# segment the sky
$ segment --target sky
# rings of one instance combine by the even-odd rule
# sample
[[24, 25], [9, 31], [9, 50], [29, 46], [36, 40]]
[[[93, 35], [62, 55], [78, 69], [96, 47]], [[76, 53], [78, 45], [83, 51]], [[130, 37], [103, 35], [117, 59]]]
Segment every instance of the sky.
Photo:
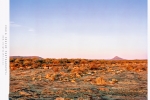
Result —
[[39, 56], [45, 58], [75, 58], [98, 59], [110, 59], [116, 56], [127, 59], [147, 59], [147, 12], [147, 0], [10, 0], [10, 56]]

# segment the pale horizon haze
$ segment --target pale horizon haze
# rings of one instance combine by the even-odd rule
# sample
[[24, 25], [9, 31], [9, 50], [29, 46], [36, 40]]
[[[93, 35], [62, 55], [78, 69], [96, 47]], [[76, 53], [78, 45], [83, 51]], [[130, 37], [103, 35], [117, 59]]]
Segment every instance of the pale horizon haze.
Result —
[[147, 47], [148, 49], [147, 42], [147, 0], [10, 0], [10, 56], [39, 56], [45, 58], [74, 58], [97, 59], [110, 59], [116, 56], [126, 59], [147, 59]]

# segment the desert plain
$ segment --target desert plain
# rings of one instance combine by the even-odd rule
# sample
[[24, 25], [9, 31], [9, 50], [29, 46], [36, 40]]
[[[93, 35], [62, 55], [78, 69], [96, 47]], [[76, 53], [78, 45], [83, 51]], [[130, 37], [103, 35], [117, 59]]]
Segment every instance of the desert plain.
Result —
[[100, 59], [102, 60], [80, 59], [69, 59], [65, 58], [59, 59], [48, 58], [44, 59], [39, 57], [33, 57], [10, 57], [10, 87], [9, 100], [147, 100], [147, 60], [134, 60], [114, 59], [106, 60]]

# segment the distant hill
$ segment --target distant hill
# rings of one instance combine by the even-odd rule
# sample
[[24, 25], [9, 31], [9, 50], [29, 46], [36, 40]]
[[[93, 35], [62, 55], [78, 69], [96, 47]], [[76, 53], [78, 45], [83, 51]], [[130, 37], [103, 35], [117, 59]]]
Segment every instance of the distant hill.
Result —
[[42, 57], [36, 56], [10, 56], [10, 58], [35, 58], [44, 59]]
[[110, 60], [124, 60], [126, 59], [120, 58], [122, 57], [115, 56], [115, 57]]

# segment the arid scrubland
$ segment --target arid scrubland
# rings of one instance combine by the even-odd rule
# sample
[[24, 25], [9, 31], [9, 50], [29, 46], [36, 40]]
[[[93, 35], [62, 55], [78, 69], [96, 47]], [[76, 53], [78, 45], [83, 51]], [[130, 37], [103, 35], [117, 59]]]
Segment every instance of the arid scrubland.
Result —
[[98, 60], [78, 59], [49, 59], [51, 58], [44, 59], [35, 57], [29, 58], [22, 57], [16, 58], [10, 57], [10, 95], [9, 93], [10, 100], [147, 100], [147, 60]]

